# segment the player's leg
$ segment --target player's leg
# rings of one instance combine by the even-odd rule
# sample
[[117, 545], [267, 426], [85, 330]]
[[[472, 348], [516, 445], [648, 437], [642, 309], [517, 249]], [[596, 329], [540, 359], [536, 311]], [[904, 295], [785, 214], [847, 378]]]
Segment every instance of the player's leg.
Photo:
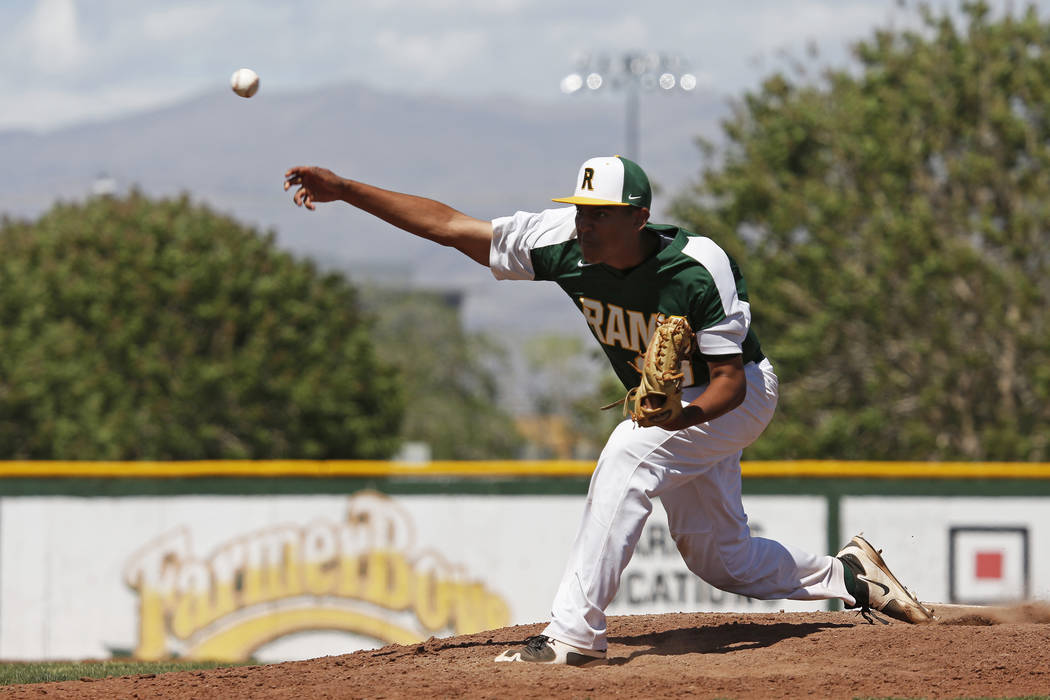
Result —
[[[777, 397], [777, 381], [768, 362], [747, 366], [748, 394], [743, 405], [733, 412], [702, 426], [671, 432], [656, 428], [640, 428], [625, 420], [614, 431], [600, 457], [590, 484], [586, 506], [565, 572], [552, 605], [552, 619], [543, 636], [570, 644], [581, 650], [603, 651], [606, 644], [605, 609], [615, 596], [622, 572], [632, 555], [652, 506], [652, 498], [689, 480], [726, 457], [735, 455], [761, 433], [774, 411]], [[683, 400], [690, 401], [703, 390], [697, 387], [686, 394]]]
[[639, 428], [630, 421], [624, 421], [614, 431], [602, 452], [591, 480], [584, 511], [566, 568], [552, 605], [551, 622], [540, 636], [530, 639], [526, 645], [508, 650], [497, 657], [496, 661], [535, 661], [549, 663], [591, 663], [595, 657], [604, 658], [607, 643], [605, 609], [615, 596], [622, 572], [630, 559], [652, 508], [652, 499], [663, 491], [691, 478], [691, 474], [667, 465], [674, 463], [669, 458], [677, 448], [665, 444], [684, 441], [683, 431], [671, 432], [656, 428]]
[[751, 536], [742, 504], [739, 455], [715, 465], [689, 481], [663, 493], [661, 499], [668, 514], [669, 529], [688, 567], [702, 579], [723, 590], [762, 599], [795, 599], [800, 600], [841, 599], [848, 607], [879, 611], [891, 617], [911, 623], [928, 622], [934, 615], [906, 589], [889, 569], [880, 553], [860, 536], [855, 537], [835, 556], [815, 555], [773, 540]]
[[655, 469], [646, 463], [647, 456], [661, 440], [666, 439], [667, 432], [639, 429], [630, 421], [624, 421], [614, 431], [601, 455], [591, 480], [584, 510], [562, 579], [552, 605], [552, 620], [543, 634], [586, 649], [604, 650], [606, 643], [605, 609], [615, 596], [621, 572], [630, 559], [652, 507], [652, 497], [662, 489], [667, 477], [664, 470]]
[[856, 536], [835, 556], [815, 555], [773, 540], [751, 536], [739, 497], [739, 467], [728, 460], [660, 497], [668, 514], [670, 531], [688, 567], [702, 579], [724, 590], [761, 599], [782, 599], [813, 600], [839, 598], [848, 607], [879, 611], [893, 618], [912, 623], [929, 622], [934, 614], [905, 588], [890, 570], [879, 552], [860, 536]]
[[846, 589], [842, 562], [834, 557], [813, 555], [791, 546], [769, 539], [751, 536], [742, 504], [739, 458], [738, 454], [726, 458], [689, 481], [663, 493], [661, 498], [668, 515], [669, 529], [684, 560], [692, 572], [709, 583], [723, 590], [762, 599], [802, 599], [806, 600], [838, 598], [851, 605], [854, 601]]
[[668, 514], [670, 531], [688, 567], [700, 577], [724, 590], [762, 598], [817, 598], [844, 597], [852, 602], [843, 585], [843, 564], [831, 557], [818, 557], [771, 540], [751, 537], [741, 500], [740, 456], [742, 450], [759, 437], [772, 417], [778, 400], [778, 381], [770, 363], [764, 361], [745, 367], [748, 386], [745, 401], [738, 409], [683, 433], [687, 439], [667, 445], [671, 452], [660, 456], [692, 475], [691, 479], [663, 492], [660, 497]]
[[[606, 644], [605, 609], [616, 594], [622, 572], [631, 557], [651, 508], [651, 499], [686, 482], [716, 463], [738, 453], [761, 433], [773, 413], [777, 398], [777, 380], [768, 362], [745, 367], [749, 391], [742, 407], [702, 426], [671, 432], [656, 428], [639, 428], [628, 420], [617, 426], [603, 451], [591, 481], [583, 517], [552, 607], [552, 620], [542, 635], [523, 647], [504, 652], [496, 660], [544, 661], [548, 663], [570, 663], [587, 655], [604, 656]], [[699, 387], [686, 393], [683, 400], [690, 401], [703, 390]]]
[[[749, 364], [745, 369], [749, 389], [742, 407], [706, 425], [673, 432], [655, 428], [640, 428], [625, 420], [614, 431], [604, 449], [591, 480], [586, 506], [566, 569], [553, 602], [551, 622], [534, 644], [504, 652], [497, 660], [546, 660], [550, 663], [568, 663], [563, 645], [568, 644], [577, 652], [603, 654], [606, 646], [606, 623], [604, 610], [616, 595], [621, 573], [630, 559], [651, 509], [652, 498], [687, 481], [724, 458], [736, 454], [760, 434], [773, 414], [777, 399], [777, 379], [770, 364], [765, 360], [759, 365]], [[700, 394], [703, 386], [686, 391], [682, 399], [688, 403]]]

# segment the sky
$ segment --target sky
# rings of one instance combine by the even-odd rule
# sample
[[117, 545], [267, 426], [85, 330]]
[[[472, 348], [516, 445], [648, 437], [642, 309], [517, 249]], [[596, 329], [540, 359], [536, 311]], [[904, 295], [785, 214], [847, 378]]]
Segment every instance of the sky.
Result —
[[848, 45], [880, 26], [904, 24], [912, 13], [894, 0], [521, 0], [316, 0], [304, 3], [266, 0], [0, 0], [0, 129], [46, 130], [153, 109], [227, 87], [234, 69], [250, 66], [261, 75], [261, 89], [286, 92], [354, 81], [388, 91], [469, 96], [499, 95], [535, 99], [559, 99], [561, 78], [574, 71], [581, 55], [621, 57], [628, 51], [658, 52], [681, 59], [700, 87], [733, 96], [758, 85], [760, 78], [785, 64], [785, 56], [804, 56], [809, 46], [817, 46], [823, 61], [840, 65], [848, 58]]

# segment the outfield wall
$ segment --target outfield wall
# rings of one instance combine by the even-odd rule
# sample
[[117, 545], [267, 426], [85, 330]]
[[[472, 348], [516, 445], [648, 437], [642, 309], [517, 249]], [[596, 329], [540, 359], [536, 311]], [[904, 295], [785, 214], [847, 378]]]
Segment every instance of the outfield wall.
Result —
[[[148, 463], [0, 462], [0, 660], [103, 658], [128, 655], [151, 659], [173, 656], [262, 661], [311, 657], [544, 620], [581, 512], [592, 462], [440, 462], [424, 464], [289, 461]], [[753, 532], [816, 552], [832, 552], [861, 529], [906, 583], [928, 601], [1001, 604], [1031, 598], [1050, 599], [1050, 465], [803, 462], [749, 462], [744, 465], [744, 500]], [[682, 611], [744, 611], [813, 610], [827, 603], [753, 600], [719, 591], [693, 577], [679, 560], [658, 502], [609, 612], [614, 615]]]

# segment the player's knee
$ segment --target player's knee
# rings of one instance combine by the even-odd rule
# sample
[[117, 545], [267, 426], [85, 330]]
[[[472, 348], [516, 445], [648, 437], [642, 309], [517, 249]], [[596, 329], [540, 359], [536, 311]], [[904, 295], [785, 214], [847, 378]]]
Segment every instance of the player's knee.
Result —
[[707, 557], [704, 545], [697, 543], [697, 539], [691, 535], [672, 531], [671, 536], [684, 562], [689, 570], [698, 577], [706, 579]]
[[750, 551], [747, 543], [735, 543], [731, 545], [714, 545], [707, 559], [708, 563], [701, 577], [711, 584], [723, 590], [733, 591], [737, 588], [748, 586], [755, 582], [757, 572], [754, 568]]

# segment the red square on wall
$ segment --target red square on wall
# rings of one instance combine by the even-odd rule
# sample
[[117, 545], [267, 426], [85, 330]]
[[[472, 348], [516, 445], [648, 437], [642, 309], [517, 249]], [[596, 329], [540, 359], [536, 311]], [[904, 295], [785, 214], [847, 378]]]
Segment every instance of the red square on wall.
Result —
[[1003, 575], [1003, 555], [1002, 551], [984, 552], [979, 551], [975, 553], [975, 576], [979, 579], [1002, 579]]

